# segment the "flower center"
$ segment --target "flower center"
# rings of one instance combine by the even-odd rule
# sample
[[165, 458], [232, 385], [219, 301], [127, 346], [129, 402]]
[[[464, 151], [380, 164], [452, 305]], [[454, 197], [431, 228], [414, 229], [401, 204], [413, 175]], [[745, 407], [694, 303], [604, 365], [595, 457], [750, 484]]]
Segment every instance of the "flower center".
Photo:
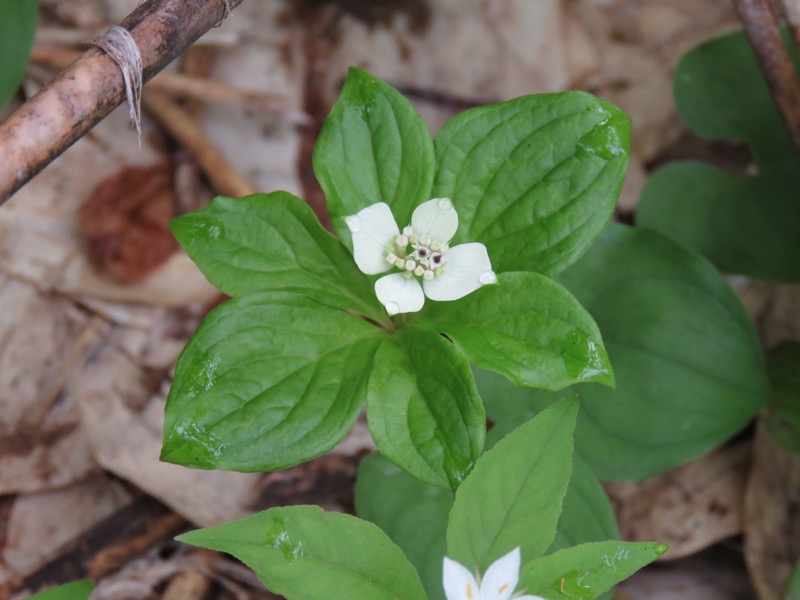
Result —
[[411, 226], [407, 226], [386, 248], [386, 261], [394, 265], [403, 272], [406, 277], [420, 276], [427, 281], [443, 274], [446, 264], [445, 256], [449, 247], [447, 243], [429, 239], [427, 235], [416, 236]]

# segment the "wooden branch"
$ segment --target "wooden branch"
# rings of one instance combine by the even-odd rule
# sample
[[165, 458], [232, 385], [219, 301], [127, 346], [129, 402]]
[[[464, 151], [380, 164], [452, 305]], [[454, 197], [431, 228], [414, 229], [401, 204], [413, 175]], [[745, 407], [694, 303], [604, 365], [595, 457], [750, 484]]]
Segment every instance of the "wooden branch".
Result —
[[[284, 96], [251, 91], [200, 77], [169, 71], [165, 71], [155, 76], [149, 83], [146, 89], [159, 89], [178, 97], [231, 106], [241, 110], [272, 114], [289, 123], [303, 125], [308, 123], [310, 119], [306, 114], [288, 107]], [[81, 53], [75, 50], [38, 45], [33, 48], [31, 55], [31, 62], [64, 69], [80, 57]]]
[[[0, 124], [0, 202], [4, 201], [73, 143], [79, 139], [124, 100], [124, 82], [119, 68], [101, 49], [92, 48]], [[204, 33], [221, 21], [229, 9], [237, 6], [244, 0], [146, 0], [121, 23], [137, 43], [143, 62], [143, 81], [149, 80]]]
[[770, 0], [733, 0], [762, 69], [777, 107], [796, 150], [800, 153], [800, 82], [781, 37], [778, 20], [770, 4]]

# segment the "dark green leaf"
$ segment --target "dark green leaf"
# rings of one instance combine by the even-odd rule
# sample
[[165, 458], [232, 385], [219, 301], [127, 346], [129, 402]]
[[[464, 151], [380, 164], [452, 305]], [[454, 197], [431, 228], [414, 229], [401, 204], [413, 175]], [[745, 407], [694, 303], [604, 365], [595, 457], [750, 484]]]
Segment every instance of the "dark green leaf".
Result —
[[692, 162], [670, 164], [655, 172], [646, 183], [636, 217], [638, 225], [652, 228], [709, 258], [721, 271], [780, 281], [800, 281], [800, 230], [800, 204], [795, 198], [800, 182], [797, 166], [772, 169], [768, 174], [752, 177], [730, 175], [703, 163]]
[[472, 473], [457, 491], [447, 530], [447, 555], [471, 570], [477, 567], [482, 573], [494, 561], [516, 547], [520, 547], [524, 563], [542, 555], [553, 542], [559, 517], [572, 470], [572, 438], [578, 402], [566, 398], [502, 439], [478, 461]]
[[[575, 438], [577, 450], [602, 480], [647, 479], [709, 450], [742, 429], [766, 402], [769, 392], [762, 352], [752, 323], [727, 283], [709, 263], [654, 232], [613, 225], [587, 255], [560, 279], [596, 319], [616, 373], [617, 389], [582, 383], [570, 388], [582, 401]], [[481, 377], [477, 381], [491, 418], [499, 420], [497, 410], [501, 406], [507, 420], [516, 409], [519, 422], [563, 397], [564, 392], [551, 393], [517, 389], [499, 377]]]
[[657, 230], [707, 257], [723, 272], [745, 274], [753, 277], [791, 282], [800, 280], [800, 208], [795, 196], [800, 183], [796, 154], [776, 109], [748, 40], [741, 31], [705, 43], [688, 53], [680, 63], [675, 76], [674, 91], [679, 112], [689, 126], [701, 135], [712, 138], [736, 138], [748, 141], [758, 166], [757, 173], [746, 176], [734, 176], [702, 163], [673, 163], [655, 172], [645, 186], [636, 216], [637, 223]]
[[270, 194], [260, 194], [238, 199], [219, 197], [203, 209], [174, 219], [170, 225], [179, 242], [212, 283], [226, 294], [236, 297], [247, 293], [270, 290], [296, 292], [333, 307], [358, 311], [378, 321], [385, 321], [385, 313], [378, 303], [371, 284], [358, 269], [350, 252], [322, 227], [310, 208], [301, 200], [284, 191]]
[[769, 374], [774, 392], [767, 424], [772, 434], [785, 446], [794, 452], [800, 453], [800, 343], [793, 342], [783, 344], [772, 350], [767, 357]]
[[519, 587], [550, 600], [591, 600], [625, 579], [644, 566], [655, 560], [667, 550], [667, 546], [662, 544], [610, 541], [590, 543], [561, 550], [553, 554], [525, 563], [521, 570]]
[[274, 508], [241, 520], [185, 534], [176, 538], [182, 542], [231, 554], [252, 568], [270, 591], [291, 600], [422, 600], [427, 598], [416, 573], [400, 549], [375, 525], [346, 514], [325, 512], [317, 506], [295, 506], [283, 508]]
[[[682, 57], [675, 72], [673, 89], [676, 105], [680, 115], [690, 128], [704, 137], [712, 139], [741, 139], [749, 143], [759, 164], [763, 167], [789, 161], [794, 163], [794, 151], [747, 36], [741, 31], [735, 31], [703, 43]], [[792, 44], [787, 45], [793, 55]]]
[[595, 381], [613, 386], [614, 378], [598, 329], [592, 318], [566, 289], [547, 277], [534, 273], [506, 273], [498, 276], [498, 285], [487, 286], [455, 302], [429, 304], [419, 323], [445, 333], [467, 357], [472, 364], [501, 373], [517, 384], [544, 389], [560, 389], [579, 381]]
[[306, 461], [329, 450], [348, 432], [358, 415], [365, 397], [367, 381], [374, 354], [382, 336], [382, 330], [351, 314], [325, 306], [300, 295], [282, 292], [262, 292], [229, 301], [208, 315], [184, 350], [177, 364], [175, 378], [167, 401], [162, 460], [194, 467], [252, 471], [274, 470]]
[[485, 244], [496, 271], [533, 271], [551, 275], [561, 271], [578, 259], [596, 239], [611, 217], [624, 177], [629, 155], [629, 118], [618, 109], [586, 93], [567, 92], [560, 94], [528, 96], [502, 103], [471, 109], [455, 117], [445, 125], [435, 140], [437, 169], [432, 196], [451, 198], [460, 216], [456, 241], [473, 241]]
[[453, 494], [448, 490], [428, 485], [401, 470], [377, 452], [373, 452], [362, 460], [359, 466], [355, 492], [356, 509], [359, 516], [376, 524], [401, 548], [419, 574], [430, 600], [445, 600], [442, 582], [442, 562], [446, 549], [446, 530], [449, 513], [453, 503]]
[[351, 68], [339, 99], [325, 122], [314, 150], [313, 161], [315, 174], [325, 192], [332, 222], [341, 235], [350, 236], [341, 219], [377, 202], [386, 202], [390, 207], [401, 228], [410, 223], [411, 213], [417, 205], [430, 198], [434, 161], [432, 140], [426, 125], [407, 99], [395, 89], [361, 69]]
[[59, 586], [40, 592], [29, 597], [28, 600], [87, 600], [94, 588], [94, 583], [90, 580], [82, 580]]
[[38, 21], [38, 0], [0, 0], [0, 109], [6, 104], [16, 91], [23, 78], [34, 39]]
[[482, 451], [485, 437], [485, 414], [481, 400], [476, 391], [468, 362], [447, 340], [432, 331], [408, 325], [398, 333], [384, 340], [377, 352], [368, 385], [367, 414], [371, 433], [379, 450], [396, 464], [424, 482], [441, 487], [457, 487], [470, 471]]

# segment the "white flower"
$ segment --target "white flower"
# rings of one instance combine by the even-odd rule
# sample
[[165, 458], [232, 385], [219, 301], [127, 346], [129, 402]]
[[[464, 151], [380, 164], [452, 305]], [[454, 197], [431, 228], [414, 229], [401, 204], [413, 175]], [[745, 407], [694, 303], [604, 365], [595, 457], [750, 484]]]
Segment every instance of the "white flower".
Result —
[[388, 205], [384, 203], [374, 204], [345, 219], [352, 235], [354, 260], [363, 274], [374, 275], [393, 269], [400, 271], [380, 278], [375, 284], [376, 295], [389, 315], [419, 311], [423, 306], [425, 296], [435, 301], [446, 301], [459, 299], [484, 285], [497, 283], [485, 245], [478, 243], [467, 243], [450, 248], [449, 243], [458, 228], [458, 217], [451, 201], [446, 198], [435, 198], [420, 205], [413, 212], [410, 225], [400, 231]]
[[[457, 562], [445, 557], [443, 568], [443, 582], [446, 600], [506, 600], [510, 599], [518, 583], [521, 558], [519, 546], [494, 562], [488, 569], [480, 582], [463, 566]], [[528, 595], [514, 596], [519, 600], [546, 600], [538, 596]]]

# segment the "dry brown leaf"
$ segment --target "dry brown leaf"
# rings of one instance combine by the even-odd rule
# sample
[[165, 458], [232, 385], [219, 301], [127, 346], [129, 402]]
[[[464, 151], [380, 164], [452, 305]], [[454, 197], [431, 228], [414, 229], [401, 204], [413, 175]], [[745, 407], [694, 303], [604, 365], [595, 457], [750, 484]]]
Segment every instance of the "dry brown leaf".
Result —
[[752, 470], [745, 495], [745, 555], [752, 579], [760, 600], [779, 600], [783, 598], [787, 580], [793, 567], [800, 558], [800, 459], [800, 455], [790, 452], [770, 434], [763, 419], [758, 424], [754, 447]]
[[41, 491], [68, 484], [83, 478], [97, 469], [81, 427], [79, 410], [65, 388], [80, 362], [98, 346], [106, 328], [103, 323], [81, 314], [68, 299], [42, 294], [31, 285], [0, 275], [0, 408], [0, 494]]
[[617, 483], [606, 484], [606, 490], [615, 508], [619, 523], [621, 539], [633, 541], [656, 541], [668, 544], [670, 549], [661, 560], [672, 560], [692, 554], [719, 541], [738, 534], [742, 529], [742, 503], [750, 456], [749, 443], [744, 442], [719, 449], [657, 477], [641, 482]]
[[74, 390], [80, 402], [83, 422], [98, 462], [107, 470], [133, 483], [199, 526], [207, 527], [240, 518], [250, 513], [258, 483], [259, 475], [217, 471], [203, 471], [160, 462], [161, 434], [163, 426], [164, 397], [154, 393], [153, 384], [139, 367], [117, 350], [109, 347], [102, 351], [83, 373]]
[[[57, 554], [67, 544], [129, 502], [133, 498], [121, 483], [103, 475], [97, 475], [87, 480], [62, 489], [42, 493], [22, 495], [15, 499], [6, 525], [7, 530], [2, 550], [2, 561], [12, 569], [14, 577], [22, 577], [32, 572]], [[0, 585], [6, 583], [7, 579], [0, 579]]]
[[139, 281], [165, 262], [177, 249], [178, 245], [168, 226], [168, 221], [175, 216], [176, 204], [173, 165], [169, 161], [148, 167], [127, 167], [100, 183], [79, 210], [79, 219], [82, 231], [88, 243], [91, 260], [99, 270], [119, 282], [128, 283]]

